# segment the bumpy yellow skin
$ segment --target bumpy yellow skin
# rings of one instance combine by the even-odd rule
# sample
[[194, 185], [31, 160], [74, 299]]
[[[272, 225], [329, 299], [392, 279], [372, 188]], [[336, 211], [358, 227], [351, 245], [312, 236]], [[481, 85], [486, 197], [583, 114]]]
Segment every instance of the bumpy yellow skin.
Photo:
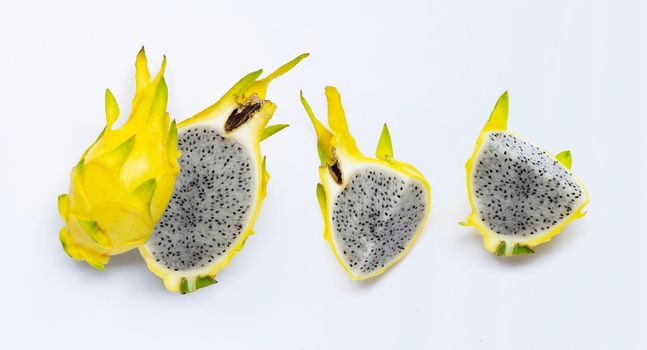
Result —
[[[473, 153], [466, 163], [467, 190], [471, 209], [471, 213], [461, 225], [474, 227], [482, 235], [484, 247], [489, 251], [501, 256], [510, 256], [534, 253], [533, 247], [549, 241], [571, 222], [585, 215], [584, 208], [589, 203], [589, 195], [579, 178], [573, 174], [583, 189], [585, 198], [583, 202], [573, 213], [554, 228], [548, 232], [528, 239], [523, 239], [501, 235], [489, 229], [480, 219], [471, 185], [471, 179], [474, 167], [474, 162], [489, 132], [502, 131], [523, 139], [523, 137], [507, 130], [508, 112], [508, 93], [504, 92], [499, 98], [489, 118], [478, 137]], [[546, 152], [570, 172], [572, 160], [570, 151], [563, 151], [556, 155]]]
[[151, 80], [143, 47], [136, 58], [136, 94], [132, 103], [132, 112], [123, 126], [117, 129], [111, 129], [119, 114], [119, 108], [111, 92], [106, 90], [106, 113], [107, 125], [93, 144], [87, 149], [71, 172], [70, 194], [61, 194], [58, 199], [58, 209], [65, 223], [59, 235], [64, 250], [74, 259], [83, 260], [98, 269], [103, 269], [111, 255], [119, 254], [143, 244], [149, 237], [156, 223], [162, 215], [171, 197], [176, 176], [179, 171], [178, 159], [181, 153], [177, 150], [177, 131], [166, 110], [168, 93], [164, 78], [165, 58], [157, 75]]
[[[362, 280], [379, 276], [404, 257], [415, 242], [424, 228], [429, 216], [431, 205], [431, 189], [426, 179], [416, 168], [409, 164], [394, 159], [390, 134], [385, 123], [376, 151], [376, 158], [367, 157], [359, 151], [355, 141], [349, 131], [339, 93], [335, 87], [327, 86], [325, 90], [328, 106], [328, 122], [330, 130], [320, 123], [306, 100], [301, 93], [301, 101], [316, 131], [318, 142], [318, 151], [321, 162], [319, 169], [320, 182], [317, 186], [317, 196], [324, 221], [324, 238], [329, 244], [336, 258], [352, 280]], [[334, 241], [330, 214], [334, 199], [341, 189], [345, 188], [354, 171], [367, 166], [379, 166], [389, 168], [405, 176], [418, 181], [424, 186], [427, 196], [426, 200], [427, 204], [423, 223], [402, 252], [382, 268], [371, 273], [359, 275], [353, 272], [342, 259], [340, 252]], [[343, 170], [341, 183], [336, 182], [329, 168], [338, 162]]]
[[[172, 271], [156, 261], [145, 245], [140, 247], [140, 252], [146, 261], [148, 268], [159, 277], [163, 279], [165, 287], [170, 291], [175, 292], [188, 293], [212, 284], [217, 273], [229, 264], [231, 260], [242, 248], [246, 240], [253, 232], [253, 226], [260, 211], [262, 202], [266, 194], [266, 187], [269, 180], [269, 174], [265, 167], [265, 157], [261, 156], [260, 142], [287, 126], [282, 124], [267, 126], [276, 109], [276, 105], [264, 99], [270, 82], [289, 71], [309, 54], [302, 54], [279, 68], [263, 79], [258, 79], [263, 70], [250, 73], [237, 82], [222, 98], [212, 105], [194, 116], [178, 124], [178, 130], [180, 134], [190, 127], [205, 126], [215, 129], [221, 136], [235, 139], [247, 148], [253, 156], [256, 173], [256, 190], [257, 198], [254, 204], [251, 215], [238, 239], [226, 253], [212, 264], [204, 268], [188, 271]], [[225, 131], [224, 124], [234, 110], [251, 98], [257, 98], [265, 101], [258, 112], [241, 126], [229, 132]]]

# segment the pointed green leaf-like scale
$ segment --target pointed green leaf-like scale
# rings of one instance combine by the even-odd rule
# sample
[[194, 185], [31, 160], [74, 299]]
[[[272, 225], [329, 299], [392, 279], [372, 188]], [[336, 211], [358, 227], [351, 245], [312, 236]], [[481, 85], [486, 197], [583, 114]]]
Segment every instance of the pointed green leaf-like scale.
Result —
[[161, 78], [158, 87], [157, 87], [150, 111], [150, 117], [152, 122], [149, 124], [149, 128], [159, 128], [161, 132], [161, 130], [166, 113], [168, 97], [168, 88], [164, 78]]
[[305, 53], [298, 56], [292, 60], [285, 64], [280, 67], [263, 79], [257, 80], [252, 84], [246, 92], [247, 96], [251, 96], [251, 94], [257, 94], [259, 98], [263, 99], [265, 98], [268, 86], [273, 80], [283, 75], [289, 71], [297, 65], [301, 61], [309, 56], [309, 53]]
[[336, 88], [329, 86], [325, 87], [328, 110], [328, 123], [333, 134], [344, 135], [350, 135], [344, 110], [341, 101], [341, 97], [339, 93]]
[[507, 92], [500, 97], [479, 136], [472, 157], [466, 162], [468, 194], [472, 211], [464, 223], [465, 226], [474, 226], [483, 237], [484, 247], [500, 256], [509, 256], [531, 254], [535, 246], [550, 240], [573, 220], [583, 215], [583, 209], [589, 201], [588, 193], [581, 182], [571, 170], [572, 159], [570, 151], [564, 151], [554, 156], [515, 133], [507, 130], [508, 116], [508, 96]]
[[272, 102], [264, 99], [269, 82], [285, 73], [306, 56], [301, 55], [260, 80], [261, 70], [250, 73], [241, 79], [216, 102], [194, 116], [179, 123], [175, 132], [172, 125], [169, 140], [176, 142], [181, 153], [179, 161], [181, 170], [176, 180], [172, 198], [149, 240], [140, 249], [149, 269], [162, 279], [166, 288], [175, 292], [188, 293], [212, 284], [217, 273], [228, 265], [237, 252], [242, 249], [247, 239], [253, 232], [253, 225], [259, 213], [269, 179], [265, 156], [260, 153], [260, 142], [288, 125], [267, 126], [276, 108]]
[[177, 148], [177, 138], [178, 138], [176, 122], [173, 120], [170, 127], [169, 132], [167, 143], [167, 148], [172, 151], [168, 151], [168, 161], [171, 163], [176, 162], [179, 157], [181, 153]]
[[508, 93], [506, 90], [499, 98], [488, 120], [484, 129], [487, 129], [488, 131], [495, 130], [506, 130], [507, 126], [509, 110], [509, 100]]
[[109, 89], [106, 89], [105, 98], [105, 108], [107, 124], [108, 130], [112, 126], [119, 116], [119, 108], [117, 102]]
[[144, 47], [142, 47], [137, 56], [136, 61], [136, 90], [139, 91], [143, 89], [151, 80], [150, 75], [148, 68]]
[[318, 183], [317, 186], [316, 191], [317, 197], [320, 207], [320, 208], [323, 212], [326, 208], [326, 195], [325, 190], [322, 184]]
[[89, 264], [94, 268], [100, 271], [101, 271], [105, 270], [105, 266], [104, 268], [105, 263], [99, 263], [92, 260], [87, 260], [88, 264]]
[[206, 287], [214, 284], [218, 282], [212, 278], [208, 276], [201, 276], [203, 277], [198, 277], [196, 280], [196, 289], [198, 289]]
[[386, 122], [383, 127], [376, 151], [376, 157], [385, 160], [393, 158], [393, 154], [392, 143], [389, 131]]
[[327, 205], [327, 198], [325, 190], [322, 184], [318, 183], [317, 185], [316, 192], [317, 198], [319, 205], [321, 211], [325, 221], [324, 225], [327, 225], [324, 229], [324, 238], [326, 241], [330, 241], [330, 231], [328, 228], [328, 221], [327, 219], [329, 215]]
[[430, 211], [431, 197], [429, 185], [420, 172], [411, 165], [394, 159], [389, 131], [385, 124], [376, 152], [377, 158], [367, 157], [359, 151], [348, 127], [340, 96], [335, 87], [325, 87], [328, 104], [328, 121], [331, 131], [320, 123], [301, 93], [301, 101], [314, 127], [317, 137], [317, 148], [321, 163], [319, 168], [320, 182], [317, 186], [316, 194], [324, 220], [324, 238], [330, 245], [336, 258], [352, 279], [360, 280], [378, 276], [404, 257], [422, 231]]
[[554, 157], [558, 160], [558, 161], [568, 169], [570, 170], [572, 165], [572, 156], [570, 151], [563, 151], [559, 153]]
[[76, 220], [81, 227], [90, 238], [98, 244], [103, 247], [108, 248], [112, 247], [110, 240], [99, 230], [97, 222], [74, 216]]
[[304, 97], [302, 92], [300, 92], [300, 99], [315, 129], [317, 137], [317, 148], [319, 157], [322, 163], [332, 165], [334, 164], [334, 158], [331, 141], [332, 141], [333, 135], [326, 127], [322, 125], [320, 121], [316, 118], [310, 106], [307, 101]]
[[188, 282], [187, 278], [183, 277], [182, 276], [180, 283], [179, 289], [180, 293], [185, 294], [189, 292], [190, 291], [189, 289]]
[[530, 254], [534, 253], [534, 250], [533, 250], [527, 246], [516, 243], [513, 249], [512, 255], [523, 255]]
[[132, 150], [137, 136], [133, 136], [128, 139], [118, 146], [113, 150], [102, 155], [96, 158], [96, 162], [102, 165], [107, 169], [119, 170], [129, 156]]
[[135, 189], [131, 195], [135, 201], [143, 203], [147, 205], [151, 202], [156, 188], [157, 182], [155, 178], [151, 178], [143, 183]]
[[266, 156], [263, 156], [262, 165], [261, 167], [262, 171], [261, 170], [262, 176], [261, 180], [262, 182], [260, 196], [261, 198], [265, 198], [267, 189], [267, 185], [269, 181], [270, 177], [270, 175], [266, 168]]
[[66, 220], [69, 213], [69, 202], [70, 200], [69, 195], [65, 194], [61, 194], [58, 198], [58, 207], [59, 213], [64, 220]]
[[496, 247], [495, 254], [498, 256], [512, 256], [532, 254], [534, 253], [534, 250], [525, 245], [517, 243], [512, 246], [508, 246], [505, 241], [500, 241]]
[[506, 243], [505, 241], [501, 241], [497, 246], [495, 251], [496, 255], [501, 256], [505, 256], [506, 254]]
[[327, 101], [328, 113], [328, 122], [330, 129], [335, 136], [340, 139], [349, 152], [359, 153], [354, 139], [350, 133], [348, 127], [344, 109], [343, 108], [340, 95], [336, 88], [331, 86], [325, 86], [325, 93]]
[[253, 72], [249, 73], [238, 81], [223, 97], [223, 99], [226, 97], [232, 97], [236, 98], [244, 94], [251, 89], [253, 85], [262, 74], [264, 69], [260, 69]]
[[262, 141], [275, 134], [280, 131], [289, 126], [288, 124], [275, 124], [277, 125], [272, 125], [265, 128], [261, 136], [260, 141]]
[[88, 235], [98, 242], [97, 234], [98, 228], [96, 221], [92, 221], [76, 217], [77, 220], [80, 225]]

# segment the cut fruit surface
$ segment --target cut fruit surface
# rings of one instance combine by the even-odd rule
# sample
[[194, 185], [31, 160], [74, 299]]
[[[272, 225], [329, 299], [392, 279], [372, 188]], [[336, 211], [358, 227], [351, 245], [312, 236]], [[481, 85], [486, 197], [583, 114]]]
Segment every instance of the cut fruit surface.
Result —
[[507, 130], [508, 104], [508, 96], [505, 92], [499, 99], [491, 116], [480, 134], [473, 154], [466, 164], [468, 193], [472, 210], [464, 225], [474, 226], [483, 237], [485, 247], [490, 251], [502, 256], [508, 256], [532, 253], [533, 247], [549, 240], [571, 221], [584, 215], [583, 210], [589, 199], [588, 194], [581, 182], [571, 171], [571, 155], [568, 150], [554, 156], [519, 136]]
[[266, 126], [277, 107], [271, 102], [264, 99], [268, 84], [274, 79], [288, 71], [308, 55], [304, 53], [265, 78], [257, 80], [262, 71], [252, 72], [244, 77], [217, 102], [203, 111], [178, 125], [178, 147], [182, 152], [179, 162], [181, 170], [177, 178], [171, 201], [149, 240], [140, 250], [151, 270], [164, 280], [168, 290], [186, 293], [213, 283], [215, 275], [230, 262], [231, 258], [239, 251], [252, 231], [253, 224], [259, 212], [269, 178], [260, 149], [260, 141], [281, 130], [287, 125]]
[[380, 275], [404, 256], [416, 240], [423, 228], [430, 212], [431, 196], [429, 185], [420, 172], [411, 165], [394, 159], [390, 134], [385, 124], [376, 151], [376, 158], [365, 157], [358, 149], [354, 139], [349, 132], [339, 94], [334, 87], [326, 87], [329, 130], [319, 122], [305, 99], [301, 96], [302, 103], [316, 130], [318, 141], [318, 151], [321, 163], [319, 174], [321, 182], [317, 186], [317, 195], [324, 220], [324, 235], [341, 265], [353, 279], [365, 279]]
[[[159, 224], [157, 230], [148, 243], [154, 258], [164, 263], [166, 267], [175, 271], [206, 267], [220, 257], [224, 256], [241, 234], [257, 196], [256, 189], [258, 181], [252, 156], [247, 148], [234, 139], [225, 138], [214, 130], [204, 127], [189, 128], [180, 135], [178, 146], [183, 152], [180, 162], [183, 175], [176, 180], [174, 199], [167, 208], [164, 218]], [[195, 234], [185, 234], [189, 227]]]

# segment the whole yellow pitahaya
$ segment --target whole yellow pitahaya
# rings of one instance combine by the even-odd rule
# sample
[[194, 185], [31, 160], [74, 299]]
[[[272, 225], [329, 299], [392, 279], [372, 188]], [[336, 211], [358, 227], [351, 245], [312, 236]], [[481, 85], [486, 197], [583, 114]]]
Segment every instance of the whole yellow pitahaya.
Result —
[[107, 125], [93, 144], [87, 149], [71, 172], [70, 194], [61, 194], [58, 199], [58, 209], [65, 223], [59, 235], [63, 248], [72, 258], [85, 261], [96, 268], [103, 269], [110, 256], [125, 252], [146, 242], [156, 223], [162, 215], [172, 195], [176, 176], [179, 171], [178, 159], [181, 153], [177, 148], [177, 129], [166, 111], [168, 92], [163, 76], [165, 68], [165, 57], [157, 75], [151, 80], [143, 47], [136, 58], [136, 91], [130, 116], [123, 126], [113, 130], [112, 126], [119, 116], [119, 108], [113, 95], [108, 89], [105, 96]]

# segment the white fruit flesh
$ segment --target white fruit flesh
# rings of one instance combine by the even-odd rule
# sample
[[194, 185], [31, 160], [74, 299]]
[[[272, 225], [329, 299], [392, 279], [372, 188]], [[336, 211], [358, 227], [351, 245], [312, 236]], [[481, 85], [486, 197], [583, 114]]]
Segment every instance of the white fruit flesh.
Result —
[[522, 242], [548, 234], [575, 213], [586, 201], [586, 194], [582, 186], [573, 173], [549, 154], [520, 137], [508, 132], [494, 131], [487, 133], [474, 161], [471, 177], [471, 194], [475, 200], [478, 216], [483, 224], [490, 230], [509, 241]]

